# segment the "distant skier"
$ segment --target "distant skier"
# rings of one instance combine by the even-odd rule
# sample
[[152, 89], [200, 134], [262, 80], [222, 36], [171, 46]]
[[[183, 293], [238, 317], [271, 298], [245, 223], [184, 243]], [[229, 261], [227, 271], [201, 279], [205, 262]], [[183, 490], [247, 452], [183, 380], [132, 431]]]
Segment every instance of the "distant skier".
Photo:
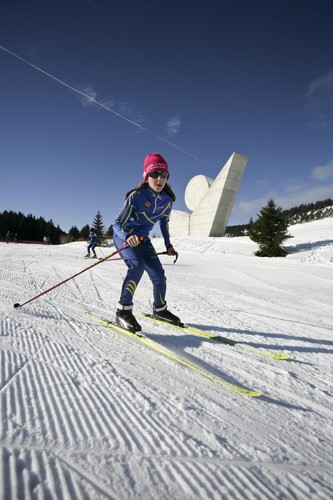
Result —
[[96, 245], [97, 247], [98, 242], [98, 238], [92, 227], [90, 230], [89, 241], [88, 239], [89, 243], [87, 249], [87, 253], [86, 257], [90, 257], [90, 250], [92, 253], [92, 258], [97, 258], [97, 256], [95, 250]]
[[153, 295], [154, 299], [153, 314], [162, 320], [175, 324], [181, 324], [180, 319], [169, 311], [165, 300], [166, 292], [166, 279], [163, 267], [150, 240], [149, 235], [155, 223], [159, 222], [162, 234], [168, 255], [178, 256], [171, 242], [168, 227], [169, 218], [175, 196], [167, 181], [169, 177], [168, 165], [164, 158], [158, 153], [147, 154], [144, 160], [143, 171], [143, 182], [126, 194], [126, 201], [120, 213], [113, 226], [114, 236], [114, 243], [117, 249], [121, 248], [127, 243], [130, 247], [122, 250], [120, 254], [128, 268], [127, 274], [123, 282], [120, 299], [116, 313], [116, 323], [121, 327], [133, 332], [140, 331], [141, 327], [132, 313], [134, 294], [144, 272], [148, 273], [153, 285]]

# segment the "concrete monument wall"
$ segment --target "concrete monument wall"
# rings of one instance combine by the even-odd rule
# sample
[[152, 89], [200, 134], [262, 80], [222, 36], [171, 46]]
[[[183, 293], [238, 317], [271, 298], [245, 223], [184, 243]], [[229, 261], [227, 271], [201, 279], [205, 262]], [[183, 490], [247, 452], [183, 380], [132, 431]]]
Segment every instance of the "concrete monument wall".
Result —
[[248, 160], [247, 156], [234, 152], [218, 175], [215, 180], [203, 175], [199, 175], [192, 178], [187, 185], [185, 192], [185, 201], [186, 205], [192, 213], [182, 212], [184, 211], [173, 210], [170, 219], [170, 236], [223, 236], [225, 232], [231, 212], [240, 184]]

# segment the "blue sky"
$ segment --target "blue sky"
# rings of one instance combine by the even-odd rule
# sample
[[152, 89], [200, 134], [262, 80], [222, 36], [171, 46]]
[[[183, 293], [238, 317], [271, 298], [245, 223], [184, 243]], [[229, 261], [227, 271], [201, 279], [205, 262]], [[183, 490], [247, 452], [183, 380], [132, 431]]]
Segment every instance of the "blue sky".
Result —
[[333, 4], [331, 0], [240, 0], [199, 2], [176, 0], [38, 0], [32, 1], [0, 0], [0, 150], [1, 184], [0, 211], [9, 210], [51, 219], [66, 232], [74, 225], [79, 228], [92, 223], [97, 211], [101, 212], [106, 227], [112, 224], [122, 205], [125, 193], [141, 180], [143, 158], [149, 152], [159, 152], [167, 159], [171, 174], [170, 183], [177, 197], [174, 209], [187, 210], [184, 199], [186, 185], [194, 175], [203, 174], [214, 178], [234, 151], [247, 155], [249, 159], [230, 219], [228, 224], [244, 224], [257, 214], [271, 196], [283, 209], [333, 197]]

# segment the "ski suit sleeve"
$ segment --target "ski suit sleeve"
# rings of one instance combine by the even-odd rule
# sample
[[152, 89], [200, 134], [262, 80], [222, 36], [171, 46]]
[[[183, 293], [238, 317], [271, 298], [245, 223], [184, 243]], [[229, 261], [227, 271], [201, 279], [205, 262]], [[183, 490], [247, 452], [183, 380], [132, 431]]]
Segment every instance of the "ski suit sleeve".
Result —
[[122, 208], [120, 213], [115, 222], [113, 226], [114, 233], [120, 238], [125, 241], [127, 237], [132, 234], [132, 229], [128, 226], [128, 222], [131, 216], [135, 211], [135, 207], [133, 197], [131, 194], [127, 199]]
[[169, 223], [169, 218], [171, 210], [171, 206], [168, 214], [165, 214], [160, 220], [160, 227], [162, 235], [164, 239], [165, 247], [166, 247], [171, 244], [170, 243]]

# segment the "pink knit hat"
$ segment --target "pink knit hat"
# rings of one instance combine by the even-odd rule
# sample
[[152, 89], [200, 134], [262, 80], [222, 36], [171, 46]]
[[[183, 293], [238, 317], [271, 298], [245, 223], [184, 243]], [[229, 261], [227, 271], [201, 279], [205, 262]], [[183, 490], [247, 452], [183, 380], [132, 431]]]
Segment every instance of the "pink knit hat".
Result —
[[164, 171], [169, 172], [168, 169], [168, 165], [166, 161], [160, 154], [156, 153], [151, 153], [146, 156], [144, 160], [143, 167], [143, 176], [144, 182], [147, 182], [148, 175], [152, 172], [159, 171], [157, 172], [162, 172]]

